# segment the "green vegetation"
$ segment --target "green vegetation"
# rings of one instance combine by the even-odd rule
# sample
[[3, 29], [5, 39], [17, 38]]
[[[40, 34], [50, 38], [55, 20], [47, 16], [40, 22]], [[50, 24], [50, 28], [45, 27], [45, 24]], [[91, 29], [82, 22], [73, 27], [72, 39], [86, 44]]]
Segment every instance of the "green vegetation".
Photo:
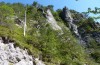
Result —
[[[64, 25], [62, 21], [63, 21], [60, 16], [61, 10], [57, 10], [57, 12], [53, 11], [53, 6], [51, 5], [47, 6], [50, 7], [55, 18], [61, 26], [63, 31], [63, 34], [61, 34], [61, 31], [54, 31], [51, 27], [47, 22], [46, 19], [41, 11], [36, 7], [39, 4], [36, 2], [34, 2], [33, 5], [28, 5], [26, 6], [20, 3], [8, 4], [1, 2], [0, 9], [0, 22], [3, 24], [0, 24], [0, 36], [6, 37], [10, 37], [10, 39], [15, 41], [15, 46], [18, 46], [24, 49], [27, 49], [29, 53], [35, 57], [41, 56], [40, 57], [40, 59], [44, 61], [46, 65], [86, 65], [84, 64], [91, 65], [98, 65], [93, 60], [89, 59], [89, 57], [82, 46], [80, 44], [79, 45], [77, 40], [68, 28]], [[20, 19], [24, 20], [24, 12], [26, 8], [27, 6], [27, 27], [26, 36], [23, 36], [23, 27], [21, 28], [18, 26], [16, 26], [14, 19], [11, 19], [12, 17], [16, 16]], [[100, 63], [100, 53], [97, 51], [91, 54], [91, 57], [92, 55], [94, 59], [96, 59], [97, 62]], [[86, 22], [89, 26], [85, 27], [87, 28], [85, 29], [90, 31], [92, 29], [90, 23], [92, 23], [93, 22], [89, 22], [89, 24]], [[93, 45], [90, 41], [90, 47], [95, 47], [94, 44]], [[81, 16], [75, 15], [73, 13], [73, 17], [77, 17], [78, 18]], [[91, 21], [91, 19], [87, 19], [86, 21]], [[79, 25], [80, 26], [81, 26], [83, 22], [82, 23], [78, 23]], [[7, 19], [6, 17], [10, 17], [10, 19]], [[10, 65], [12, 65], [11, 63]]]

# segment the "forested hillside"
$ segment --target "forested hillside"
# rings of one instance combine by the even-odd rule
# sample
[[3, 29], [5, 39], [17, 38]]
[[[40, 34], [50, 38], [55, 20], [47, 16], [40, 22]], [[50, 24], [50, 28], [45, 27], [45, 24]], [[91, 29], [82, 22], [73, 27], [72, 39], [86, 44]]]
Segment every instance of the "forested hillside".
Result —
[[[23, 49], [27, 49], [29, 54], [32, 55], [33, 59], [35, 58], [39, 58], [40, 60], [44, 62], [45, 65], [100, 65], [100, 23], [95, 22], [94, 19], [88, 16], [85, 16], [88, 14], [84, 13], [81, 13], [74, 10], [70, 10], [66, 7], [62, 8], [64, 9], [59, 9], [55, 11], [54, 12], [53, 5], [44, 6], [36, 2], [32, 2], [34, 3], [30, 5], [26, 5], [21, 3], [10, 3], [0, 2], [0, 36], [3, 40], [5, 44], [9, 44], [7, 43], [12, 42], [16, 43], [14, 45], [15, 47], [19, 47]], [[25, 24], [26, 26], [25, 31], [26, 34], [24, 36], [24, 30]], [[15, 65], [12, 61], [10, 65]], [[26, 24], [25, 23], [25, 13], [26, 15]], [[36, 64], [35, 59], [34, 61], [34, 65]]]

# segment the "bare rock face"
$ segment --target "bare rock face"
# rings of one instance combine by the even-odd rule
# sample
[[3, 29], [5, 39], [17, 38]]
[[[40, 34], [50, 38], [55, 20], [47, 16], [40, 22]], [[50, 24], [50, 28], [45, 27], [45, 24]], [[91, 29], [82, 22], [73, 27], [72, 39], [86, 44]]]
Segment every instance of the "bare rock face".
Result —
[[36, 65], [46, 65], [40, 60], [38, 59], [40, 58], [37, 58], [35, 59]]
[[97, 28], [100, 28], [100, 23], [98, 22], [95, 23], [95, 24]]
[[[87, 46], [88, 46], [92, 45], [89, 43], [93, 43], [97, 46], [100, 46], [100, 24], [95, 22], [90, 23], [84, 24], [78, 27], [78, 30], [82, 40], [86, 42]], [[91, 25], [91, 28], [88, 32], [87, 28], [86, 30], [85, 27], [88, 26]]]
[[1, 39], [0, 41], [0, 65], [8, 65], [12, 64], [15, 65], [33, 65], [33, 60], [32, 56], [28, 55], [27, 50], [23, 50], [18, 47], [14, 48], [14, 47], [13, 43], [6, 44], [2, 43]]
[[74, 33], [78, 36], [79, 36], [78, 29], [77, 30], [77, 25], [76, 25], [72, 22], [74, 21], [72, 17], [70, 12], [67, 7], [64, 7], [63, 10], [62, 15], [64, 20], [69, 24], [69, 28], [73, 30]]
[[87, 44], [88, 46], [89, 44], [90, 43], [95, 41], [97, 46], [100, 46], [100, 32], [92, 32], [88, 33], [84, 33], [81, 35], [84, 42], [85, 41]]
[[71, 14], [68, 8], [66, 7], [64, 7], [63, 10], [62, 15], [63, 13], [63, 19], [67, 22], [73, 22], [73, 17], [72, 19]]
[[[15, 49], [14, 44], [15, 43], [11, 43], [9, 42], [8, 44], [4, 44], [2, 40], [0, 38], [0, 65], [34, 65], [33, 62], [33, 61], [37, 62], [36, 65], [45, 65], [43, 62], [37, 59], [35, 60], [34, 61], [32, 56], [28, 54], [27, 50], [19, 49], [21, 48], [17, 47]], [[34, 59], [35, 59], [35, 58], [34, 57]]]
[[47, 9], [46, 13], [47, 11], [47, 13], [46, 17], [48, 22], [50, 23], [51, 27], [55, 30], [61, 30], [61, 27], [58, 25], [51, 12], [50, 9]]

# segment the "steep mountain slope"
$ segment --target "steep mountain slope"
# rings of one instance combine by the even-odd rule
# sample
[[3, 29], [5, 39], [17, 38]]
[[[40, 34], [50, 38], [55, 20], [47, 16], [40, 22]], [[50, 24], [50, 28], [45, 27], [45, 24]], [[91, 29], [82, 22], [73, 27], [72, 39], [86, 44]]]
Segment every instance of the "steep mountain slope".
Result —
[[[100, 46], [100, 24], [96, 24], [93, 20], [94, 19], [83, 17], [81, 13], [77, 13], [76, 11], [71, 11], [69, 10], [65, 7], [63, 10], [59, 11], [54, 11], [50, 8], [42, 6], [37, 4], [37, 6], [30, 5], [26, 6], [20, 3], [8, 4], [5, 3], [0, 6], [0, 12], [3, 12], [1, 13], [0, 14], [1, 18], [0, 19], [0, 37], [4, 38], [5, 42], [3, 43], [7, 43], [4, 45], [10, 45], [9, 43], [12, 41], [14, 42], [16, 47], [19, 47], [23, 49], [27, 49], [28, 54], [32, 56], [32, 59], [34, 59], [38, 62], [33, 63], [35, 64], [34, 65], [56, 65], [99, 65], [100, 61], [100, 50], [99, 52]], [[27, 7], [27, 25], [26, 34], [24, 37], [23, 32], [23, 27], [24, 15], [25, 7]], [[5, 13], [5, 15], [2, 15], [2, 13]], [[29, 64], [24, 63], [27, 65]], [[10, 12], [8, 13], [7, 11], [8, 11]], [[34, 58], [39, 58], [37, 59]], [[17, 61], [20, 62], [22, 61]], [[12, 45], [14, 44], [10, 44]], [[27, 60], [26, 62], [28, 62]], [[10, 11], [9, 10], [10, 8]], [[7, 13], [7, 16], [6, 14]], [[85, 44], [82, 44], [83, 43]], [[40, 61], [41, 60], [43, 61]]]
[[[70, 10], [69, 12], [68, 8], [65, 7], [62, 12], [63, 16], [62, 15], [62, 20], [63, 18], [65, 22], [69, 24], [70, 31], [71, 29], [74, 34], [75, 32], [75, 34], [77, 38], [78, 40], [79, 38], [79, 43], [83, 45], [86, 49], [86, 50], [90, 55], [91, 56], [95, 59], [95, 61], [99, 63], [100, 61], [99, 57], [100, 59], [100, 52], [98, 51], [100, 48], [100, 24], [95, 22], [92, 18], [88, 17], [89, 18], [84, 18], [83, 15], [76, 12], [74, 11], [75, 12], [70, 13]], [[72, 15], [70, 14], [77, 15], [75, 14], [77, 13], [78, 16], [79, 14], [80, 18], [79, 16], [77, 20], [77, 18], [78, 17], [74, 17], [74, 20], [72, 16], [71, 18]], [[82, 19], [80, 20], [78, 20], [78, 19]]]

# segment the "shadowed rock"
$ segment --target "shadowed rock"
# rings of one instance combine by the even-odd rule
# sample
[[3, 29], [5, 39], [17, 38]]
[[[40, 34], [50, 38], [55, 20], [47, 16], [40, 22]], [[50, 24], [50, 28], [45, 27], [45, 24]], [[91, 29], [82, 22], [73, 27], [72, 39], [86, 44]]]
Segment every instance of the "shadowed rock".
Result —
[[75, 35], [79, 36], [78, 29], [77, 30], [77, 25], [76, 25], [72, 22], [74, 21], [72, 17], [70, 12], [67, 7], [64, 7], [63, 10], [62, 15], [63, 19], [67, 22], [65, 23], [68, 23], [69, 27], [75, 34]]

